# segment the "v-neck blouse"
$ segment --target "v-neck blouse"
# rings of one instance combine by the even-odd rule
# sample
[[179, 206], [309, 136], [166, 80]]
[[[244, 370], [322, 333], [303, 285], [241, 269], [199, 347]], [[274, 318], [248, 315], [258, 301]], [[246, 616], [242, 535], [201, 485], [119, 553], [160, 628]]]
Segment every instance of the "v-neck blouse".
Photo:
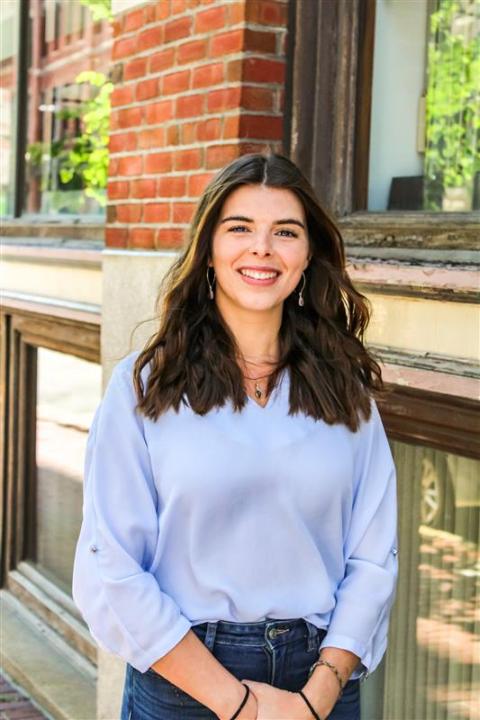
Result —
[[[187, 402], [176, 412], [171, 408], [155, 422], [133, 411], [136, 403], [132, 375], [137, 350], [117, 363], [90, 427], [85, 455], [83, 521], [74, 557], [73, 597], [97, 643], [143, 672], [176, 645], [193, 625], [209, 621], [255, 622], [269, 618], [288, 619], [301, 617], [328, 631], [321, 644], [349, 650], [361, 658], [350, 678], [365, 677], [376, 669], [386, 650], [390, 611], [394, 601], [398, 571], [397, 503], [395, 466], [376, 403], [371, 399], [372, 413], [355, 434], [342, 424], [331, 425], [300, 413], [289, 415], [289, 373], [285, 370], [264, 408], [250, 398], [243, 410], [235, 412], [230, 401], [202, 416], [195, 414]], [[145, 387], [148, 366], [141, 371]]]

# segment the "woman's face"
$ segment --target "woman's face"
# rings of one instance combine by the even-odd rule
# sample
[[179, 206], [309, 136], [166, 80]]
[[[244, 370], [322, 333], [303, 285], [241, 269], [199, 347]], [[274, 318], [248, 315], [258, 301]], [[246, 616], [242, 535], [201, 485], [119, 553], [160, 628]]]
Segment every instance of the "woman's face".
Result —
[[305, 213], [302, 204], [293, 191], [285, 189], [273, 188], [257, 185], [245, 185], [234, 190], [225, 201], [213, 233], [212, 256], [209, 265], [214, 267], [216, 277], [214, 289], [217, 303], [220, 307], [239, 308], [246, 310], [266, 311], [282, 306], [284, 300], [295, 290], [310, 259]]

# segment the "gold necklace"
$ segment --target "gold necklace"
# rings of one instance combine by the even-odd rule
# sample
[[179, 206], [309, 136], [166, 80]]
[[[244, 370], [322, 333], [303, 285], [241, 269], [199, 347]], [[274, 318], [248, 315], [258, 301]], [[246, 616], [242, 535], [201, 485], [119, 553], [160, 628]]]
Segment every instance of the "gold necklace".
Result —
[[263, 396], [263, 392], [257, 381], [258, 380], [264, 378], [262, 377], [267, 377], [272, 373], [267, 373], [269, 374], [262, 376], [257, 377], [259, 378], [252, 378], [245, 375], [243, 376], [247, 379], [256, 381], [255, 382], [255, 396], [260, 400]]
[[[255, 381], [254, 392], [255, 392], [255, 396], [257, 399], [261, 399], [264, 395], [264, 394], [260, 386], [257, 381], [272, 374], [275, 370], [273, 370], [268, 373], [264, 375], [253, 378], [248, 376], [243, 373], [244, 378]], [[248, 362], [247, 358], [244, 358], [245, 361]]]

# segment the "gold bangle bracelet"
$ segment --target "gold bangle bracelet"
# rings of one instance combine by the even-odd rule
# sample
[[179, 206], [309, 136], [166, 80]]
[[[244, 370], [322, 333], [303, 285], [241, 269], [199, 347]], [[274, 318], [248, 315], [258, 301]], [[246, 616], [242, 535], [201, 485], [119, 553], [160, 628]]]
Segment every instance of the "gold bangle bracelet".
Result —
[[338, 680], [340, 686], [340, 690], [338, 698], [342, 695], [344, 686], [342, 679], [339, 672], [335, 666], [328, 661], [323, 659], [319, 659], [312, 665], [309, 671], [308, 675], [308, 679], [310, 678], [315, 668], [320, 665], [325, 665], [331, 669], [335, 674]]

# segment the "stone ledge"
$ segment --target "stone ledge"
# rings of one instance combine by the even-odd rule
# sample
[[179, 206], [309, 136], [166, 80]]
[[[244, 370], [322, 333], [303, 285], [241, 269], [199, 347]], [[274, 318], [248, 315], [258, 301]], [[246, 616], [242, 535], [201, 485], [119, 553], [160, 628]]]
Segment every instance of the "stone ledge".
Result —
[[2, 642], [0, 648], [0, 660], [5, 671], [53, 720], [96, 720], [96, 672], [94, 666], [79, 655], [55, 633], [32, 613], [24, 608], [20, 602], [6, 590], [1, 590], [0, 595], [0, 612], [2, 619]]

